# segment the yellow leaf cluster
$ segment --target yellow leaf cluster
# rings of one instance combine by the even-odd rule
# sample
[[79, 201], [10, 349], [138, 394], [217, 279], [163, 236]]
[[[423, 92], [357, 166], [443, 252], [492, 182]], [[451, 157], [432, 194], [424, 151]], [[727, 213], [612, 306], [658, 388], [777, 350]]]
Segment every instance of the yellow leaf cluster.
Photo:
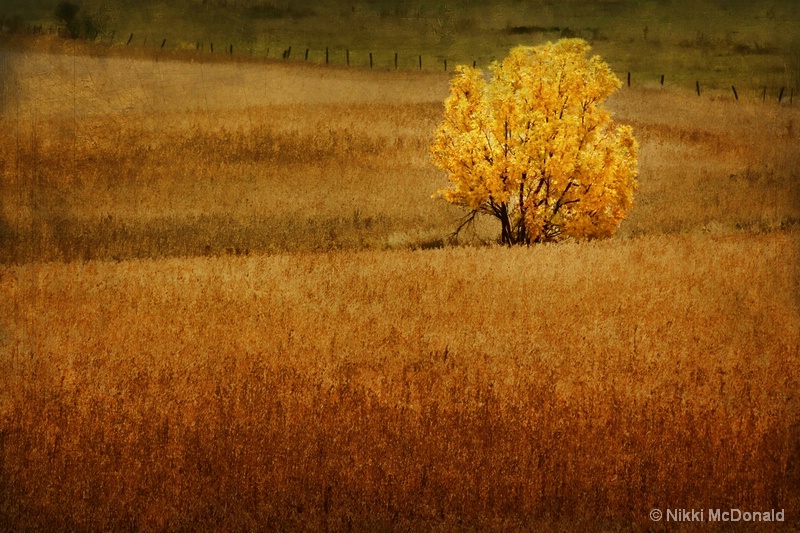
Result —
[[590, 46], [582, 39], [563, 39], [543, 46], [514, 48], [507, 58], [490, 66], [492, 77], [487, 83], [481, 70], [465, 66], [458, 67], [445, 103], [444, 119], [437, 129], [431, 151], [433, 163], [448, 174], [450, 187], [439, 192], [447, 201], [468, 208], [472, 217], [481, 212], [499, 218], [502, 228], [501, 241], [510, 245], [552, 241], [606, 237], [613, 233], [631, 206], [636, 185], [638, 145], [630, 127], [615, 124], [602, 104], [621, 83], [599, 56], [587, 57]]

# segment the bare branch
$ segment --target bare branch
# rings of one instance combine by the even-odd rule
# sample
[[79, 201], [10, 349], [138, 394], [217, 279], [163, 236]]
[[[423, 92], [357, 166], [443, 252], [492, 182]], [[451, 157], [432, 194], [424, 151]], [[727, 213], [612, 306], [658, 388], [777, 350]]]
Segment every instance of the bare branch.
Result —
[[479, 212], [478, 210], [473, 210], [467, 215], [466, 215], [455, 231], [451, 233], [448, 237], [452, 239], [453, 238], [457, 238], [462, 229], [473, 222], [475, 218]]

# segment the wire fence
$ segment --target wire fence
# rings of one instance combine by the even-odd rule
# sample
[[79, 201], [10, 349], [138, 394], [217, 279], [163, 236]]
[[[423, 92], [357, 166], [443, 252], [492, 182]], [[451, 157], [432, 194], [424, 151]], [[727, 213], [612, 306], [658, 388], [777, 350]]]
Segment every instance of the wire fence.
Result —
[[[445, 54], [417, 53], [401, 51], [370, 50], [357, 47], [326, 46], [322, 47], [297, 46], [288, 43], [282, 44], [272, 40], [268, 35], [260, 45], [251, 42], [244, 45], [210, 40], [189, 41], [171, 36], [158, 36], [152, 33], [119, 35], [116, 29], [86, 41], [113, 46], [133, 47], [152, 51], [158, 54], [213, 58], [249, 58], [269, 61], [300, 62], [325, 66], [380, 70], [413, 70], [429, 72], [453, 72], [457, 65], [470, 65], [474, 67], [486, 67], [496, 58], [483, 58], [468, 59], [449, 57]], [[692, 78], [684, 74], [640, 74], [628, 71], [620, 73], [624, 85], [630, 88], [644, 87], [651, 88], [679, 88], [695, 92], [698, 97], [709, 96], [718, 97], [726, 95], [734, 101], [744, 100], [778, 104], [782, 106], [793, 106], [797, 85], [756, 83], [745, 81], [732, 81], [728, 84], [721, 83], [718, 77], [712, 81]], [[59, 35], [65, 37], [63, 28], [29, 25], [16, 31], [33, 35]]]
[[[234, 44], [227, 44], [221, 48], [210, 41], [197, 41], [194, 46], [194, 52], [201, 53], [256, 56], [266, 59], [279, 59], [283, 61], [300, 61], [318, 64], [374, 69], [436, 71], [453, 72], [457, 65], [469, 65], [470, 61], [456, 61], [441, 54], [432, 55], [381, 51], [380, 52], [338, 47], [328, 47], [317, 49], [306, 47], [299, 50], [292, 45], [268, 47], [260, 54], [252, 47], [234, 51]], [[796, 87], [784, 85], [760, 85], [744, 82], [734, 83], [724, 90], [736, 101], [747, 96], [749, 100], [760, 100], [764, 102], [793, 105]], [[644, 86], [676, 87], [693, 88], [698, 97], [712, 91], [715, 96], [721, 93], [720, 83], [706, 83], [698, 79], [692, 83], [684, 76], [672, 79], [664, 73], [654, 77], [638, 76], [627, 71], [624, 84], [628, 87]], [[471, 67], [486, 66], [494, 59], [471, 59]], [[187, 50], [185, 42], [176, 40], [171, 50]], [[168, 38], [161, 38], [159, 50], [169, 49]], [[135, 44], [135, 33], [130, 33], [124, 44], [128, 45]], [[148, 39], [146, 34], [142, 39], [141, 44], [146, 46]]]

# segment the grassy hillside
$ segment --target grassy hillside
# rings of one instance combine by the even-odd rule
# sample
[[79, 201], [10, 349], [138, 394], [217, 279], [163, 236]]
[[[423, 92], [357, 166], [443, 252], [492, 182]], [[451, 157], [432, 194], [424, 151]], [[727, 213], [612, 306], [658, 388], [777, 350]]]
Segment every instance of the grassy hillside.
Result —
[[[138, 2], [74, 0], [81, 8], [77, 20], [90, 20], [90, 37], [103, 42], [125, 43], [133, 33], [131, 45], [158, 48], [166, 38], [165, 49], [202, 47], [206, 54], [215, 43], [217, 54], [232, 45], [238, 54], [278, 57], [291, 45], [296, 59], [303, 59], [308, 48], [310, 61], [324, 62], [324, 49], [329, 48], [329, 61], [344, 65], [348, 48], [353, 66], [369, 66], [369, 53], [373, 51], [375, 67], [393, 68], [396, 51], [400, 68], [418, 68], [418, 55], [423, 54], [425, 68], [443, 69], [443, 61], [486, 64], [505, 55], [515, 44], [535, 44], [565, 36], [580, 36], [591, 41], [618, 72], [634, 72], [638, 83], [657, 81], [662, 73], [670, 85], [692, 87], [698, 78], [706, 85], [728, 89], [731, 84], [746, 86], [797, 87], [800, 68], [800, 7], [793, 1], [750, 2], [623, 0], [615, 1], [575, 0], [567, 2], [534, 1], [476, 2], [466, 0], [437, 2], [407, 1], [355, 1], [346, 3], [318, 0], [295, 2], [188, 0]], [[56, 1], [10, 2], [3, 10], [8, 18], [16, 14], [31, 23], [53, 28]]]
[[[140, 258], [347, 249], [441, 246], [456, 226], [461, 212], [429, 197], [447, 182], [431, 165], [427, 150], [440, 117], [448, 79], [446, 73], [372, 72], [304, 66], [227, 63], [200, 64], [146, 59], [39, 54], [6, 54], [8, 104], [3, 115], [2, 217], [9, 244], [2, 249], [2, 261]], [[621, 236], [690, 232], [764, 231], [794, 226], [800, 218], [800, 183], [797, 179], [799, 107], [762, 102], [743, 93], [738, 103], [730, 96], [708, 97], [655, 89], [623, 88], [610, 102], [618, 121], [631, 124], [641, 144], [640, 187], [634, 207], [619, 231]], [[466, 240], [492, 241], [499, 231], [489, 224], [463, 236]]]

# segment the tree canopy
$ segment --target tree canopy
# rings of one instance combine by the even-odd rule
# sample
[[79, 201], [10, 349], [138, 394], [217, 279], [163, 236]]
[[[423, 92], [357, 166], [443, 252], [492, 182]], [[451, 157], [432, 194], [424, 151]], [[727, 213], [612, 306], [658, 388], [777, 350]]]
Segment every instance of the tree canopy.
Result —
[[468, 208], [467, 222], [479, 214], [487, 214], [501, 220], [501, 242], [509, 245], [559, 241], [568, 238], [580, 239], [599, 238], [612, 235], [632, 205], [636, 185], [638, 145], [629, 126], [615, 124], [602, 104], [622, 84], [599, 56], [587, 57], [590, 46], [582, 39], [563, 39], [557, 42], [535, 47], [515, 47], [501, 63], [495, 62], [489, 68], [493, 78], [487, 82], [481, 70], [465, 66], [458, 66], [445, 103], [444, 121], [437, 128], [431, 153], [434, 164], [449, 175], [450, 187], [438, 192], [447, 202]]

